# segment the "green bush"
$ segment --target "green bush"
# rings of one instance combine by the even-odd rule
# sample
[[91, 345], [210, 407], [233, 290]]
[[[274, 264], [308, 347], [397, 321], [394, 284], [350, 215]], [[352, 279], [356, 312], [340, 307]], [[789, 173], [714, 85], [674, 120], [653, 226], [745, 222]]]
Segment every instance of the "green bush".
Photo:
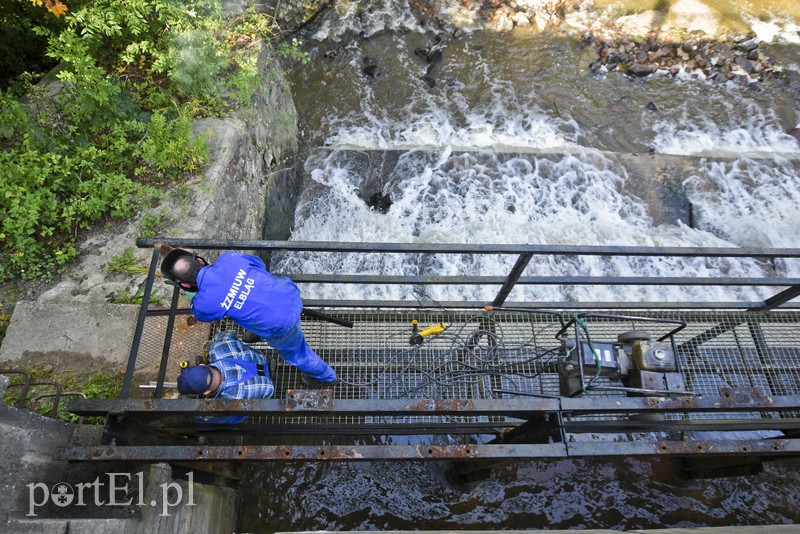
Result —
[[[219, 2], [191, 0], [98, 0], [75, 4], [59, 30], [40, 29], [38, 33], [48, 39], [48, 55], [62, 66], [57, 74], [60, 85], [41, 87], [32, 84], [33, 75], [20, 76], [15, 86], [26, 93], [24, 105], [19, 92], [0, 91], [0, 166], [5, 176], [0, 182], [0, 281], [19, 276], [30, 279], [54, 274], [76, 255], [75, 239], [78, 232], [108, 218], [131, 217], [157, 194], [155, 187], [182, 181], [201, 168], [208, 154], [203, 139], [192, 139], [192, 122], [197, 117], [222, 114], [239, 104], [247, 103], [262, 82], [256, 66], [260, 40], [268, 38], [272, 21], [252, 10], [232, 21], [223, 21]], [[143, 234], [158, 221], [145, 221]]]

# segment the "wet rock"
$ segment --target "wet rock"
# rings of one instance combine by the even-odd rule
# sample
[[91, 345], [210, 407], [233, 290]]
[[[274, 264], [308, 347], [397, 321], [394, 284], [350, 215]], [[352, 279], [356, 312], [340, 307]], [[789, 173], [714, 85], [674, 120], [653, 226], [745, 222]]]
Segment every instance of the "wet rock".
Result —
[[735, 45], [737, 49], [745, 51], [750, 52], [756, 49], [760, 45], [760, 40], [756, 38], [752, 38], [745, 41], [740, 42]]
[[732, 80], [750, 90], [759, 90], [758, 86], [750, 86], [750, 82], [762, 82], [772, 78], [776, 71], [768, 55], [756, 48], [747, 52], [741, 48], [742, 43], [731, 47], [719, 42], [702, 37], [675, 43], [670, 42], [669, 37], [662, 37], [667, 42], [659, 42], [655, 35], [651, 35], [642, 40], [621, 39], [616, 41], [609, 37], [598, 38], [586, 33], [583, 37], [583, 44], [595, 46], [598, 59], [588, 66], [592, 73], [617, 71], [633, 76], [646, 76], [656, 71], [669, 72], [673, 77], [683, 72], [695, 79], [704, 79], [721, 82]]
[[368, 65], [362, 69], [362, 72], [367, 76], [371, 78], [376, 78], [380, 73], [378, 66], [373, 64], [374, 65]]
[[424, 47], [419, 47], [414, 50], [414, 54], [420, 57], [427, 59], [427, 57], [430, 51], [428, 48]]
[[719, 49], [719, 56], [723, 61], [727, 60], [731, 60], [734, 58], [734, 54], [732, 50], [726, 45], [722, 44]]
[[800, 127], [795, 127], [787, 132], [788, 134], [792, 136], [800, 143]]
[[740, 56], [736, 58], [736, 64], [741, 67], [744, 71], [748, 72], [748, 73], [753, 71], [753, 66], [752, 62]]
[[628, 73], [636, 76], [641, 77], [649, 75], [655, 72], [656, 68], [655, 64], [646, 64], [634, 63], [628, 67]]
[[443, 56], [443, 52], [441, 48], [434, 48], [427, 54], [426, 58], [429, 64], [433, 64], [437, 63], [441, 61]]
[[432, 89], [436, 86], [436, 82], [434, 78], [431, 76], [426, 74], [421, 77], [421, 79], [428, 87]]
[[651, 101], [646, 105], [646, 109], [649, 111], [654, 112], [658, 110], [658, 108], [655, 103], [654, 103]]
[[379, 69], [374, 59], [367, 56], [362, 59], [362, 61], [365, 66], [362, 70], [362, 73], [371, 78], [377, 77], [380, 73]]
[[378, 192], [372, 195], [367, 201], [367, 205], [377, 211], [384, 214], [388, 212], [393, 202], [392, 201], [389, 195], [384, 195]]

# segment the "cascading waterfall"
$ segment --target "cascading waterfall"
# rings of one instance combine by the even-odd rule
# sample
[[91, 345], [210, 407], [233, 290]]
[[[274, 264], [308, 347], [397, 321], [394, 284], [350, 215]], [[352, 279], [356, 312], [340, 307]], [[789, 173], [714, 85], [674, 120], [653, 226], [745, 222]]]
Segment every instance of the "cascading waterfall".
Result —
[[[327, 71], [321, 80], [305, 85], [311, 96], [329, 94], [326, 106], [313, 105], [319, 130], [307, 135], [309, 142], [327, 146], [304, 163], [313, 184], [298, 208], [292, 240], [668, 246], [672, 247], [793, 246], [800, 186], [795, 178], [800, 147], [783, 126], [764, 95], [706, 81], [652, 80], [670, 104], [659, 114], [636, 114], [628, 102], [652, 87], [618, 86], [619, 80], [591, 79], [578, 67], [564, 65], [576, 59], [552, 43], [510, 39], [508, 54], [486, 53], [489, 44], [467, 38], [456, 41], [433, 40], [416, 21], [405, 2], [346, 4], [311, 36], [318, 43], [338, 42], [337, 64], [320, 66]], [[765, 265], [755, 260], [699, 258], [669, 259], [535, 257], [525, 272], [529, 275], [708, 276], [800, 275], [796, 261]], [[507, 275], [515, 257], [416, 257], [395, 255], [381, 258], [342, 254], [293, 255], [276, 263], [281, 271], [380, 274], [426, 274]], [[647, 204], [628, 190], [629, 175], [614, 153], [631, 151], [698, 157], [695, 171], [681, 186], [692, 207], [694, 221], [654, 222]], [[517, 300], [748, 300], [770, 296], [750, 289], [657, 287], [625, 288], [620, 287], [518, 287], [512, 296]], [[402, 152], [394, 173], [386, 178], [381, 192], [394, 202], [385, 214], [369, 208], [359, 194], [364, 178], [356, 154], [374, 150]], [[308, 286], [303, 289], [308, 298], [361, 298], [414, 299], [407, 287], [371, 288]], [[427, 291], [432, 298], [446, 300], [491, 300], [497, 287], [461, 289], [434, 287]], [[552, 70], [555, 59], [564, 86], [576, 77], [578, 86], [564, 88], [556, 104], [535, 69]], [[415, 43], [440, 48], [454, 60], [431, 66], [414, 55]], [[607, 117], [606, 109], [591, 110], [604, 90], [621, 117], [600, 130], [596, 124]], [[373, 80], [361, 72], [364, 64], [376, 61], [380, 74]], [[438, 76], [434, 89], [419, 80], [428, 72]], [[565, 114], [563, 102], [576, 102], [572, 116]]]

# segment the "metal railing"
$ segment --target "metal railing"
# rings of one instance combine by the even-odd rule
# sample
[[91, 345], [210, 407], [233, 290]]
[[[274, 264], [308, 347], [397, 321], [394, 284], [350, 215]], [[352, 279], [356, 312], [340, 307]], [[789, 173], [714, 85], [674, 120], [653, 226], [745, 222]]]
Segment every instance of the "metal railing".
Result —
[[[800, 294], [800, 278], [770, 277], [618, 276], [521, 276], [534, 256], [558, 256], [565, 257], [588, 256], [617, 257], [740, 258], [768, 260], [800, 258], [800, 248], [664, 247], [508, 244], [387, 243], [214, 240], [167, 238], [137, 239], [138, 248], [155, 247], [160, 244], [198, 250], [230, 250], [264, 252], [325, 252], [371, 254], [439, 254], [516, 256], [516, 260], [510, 272], [484, 276], [455, 275], [447, 276], [415, 276], [384, 274], [375, 275], [328, 273], [277, 273], [291, 278], [298, 283], [354, 284], [369, 285], [499, 285], [500, 289], [491, 302], [464, 301], [439, 303], [442, 307], [481, 308], [488, 304], [499, 306], [504, 304], [513, 288], [518, 285], [619, 286], [724, 286], [783, 287], [782, 291], [763, 301], [739, 302], [555, 302], [518, 303], [518, 305], [539, 308], [553, 307], [563, 309], [610, 308], [641, 309], [688, 308], [747, 309], [757, 311], [767, 311], [786, 304]], [[420, 306], [412, 301], [344, 300], [308, 300], [308, 306], [375, 307], [409, 307]], [[159, 253], [155, 248], [149, 276], [154, 275]]]
[[[373, 254], [416, 254], [507, 255], [517, 257], [509, 274], [486, 276], [435, 276], [371, 275], [330, 273], [277, 273], [291, 278], [298, 283], [385, 285], [395, 284], [468, 286], [473, 285], [500, 285], [499, 289], [490, 303], [484, 301], [436, 302], [437, 307], [466, 309], [503, 306], [516, 285], [601, 285], [628, 286], [647, 285], [784, 287], [782, 291], [763, 301], [747, 302], [520, 302], [510, 304], [520, 309], [554, 308], [559, 309], [734, 309], [756, 311], [767, 311], [778, 307], [791, 308], [796, 306], [787, 303], [800, 294], [800, 278], [770, 277], [657, 277], [525, 276], [521, 276], [535, 255], [562, 256], [585, 256], [752, 258], [767, 260], [800, 258], [800, 249], [780, 248], [661, 247], [474, 244], [394, 243], [210, 240], [163, 237], [137, 240], [138, 248], [154, 248], [122, 390], [122, 397], [127, 398], [130, 394], [134, 368], [154, 281], [157, 276], [161, 245], [198, 250], [231, 250], [270, 253], [279, 252], [323, 252]], [[411, 301], [362, 300], [305, 300], [306, 307], [405, 308], [424, 307], [423, 303]], [[174, 288], [155, 396], [161, 399], [179, 291]]]
[[[522, 276], [534, 256], [725, 257], [771, 261], [800, 258], [800, 249], [603, 247], [587, 246], [376, 243], [329, 243], [179, 239], [165, 238], [137, 240], [137, 246], [154, 248], [120, 400], [78, 400], [69, 404], [76, 414], [108, 416], [107, 430], [121, 441], [96, 447], [65, 449], [60, 457], [74, 461], [266, 460], [313, 461], [344, 460], [497, 460], [622, 455], [794, 457], [800, 450], [800, 320], [799, 305], [788, 302], [800, 294], [800, 277]], [[303, 328], [310, 345], [336, 369], [341, 383], [329, 390], [305, 390], [297, 371], [286, 363], [277, 364], [275, 397], [268, 399], [164, 399], [166, 372], [178, 363], [169, 357], [179, 331], [188, 336], [199, 324], [183, 327], [191, 311], [177, 308], [180, 290], [174, 287], [169, 310], [148, 310], [158, 271], [161, 244], [193, 250], [229, 250], [287, 254], [304, 253], [508, 255], [514, 260], [509, 272], [478, 276], [426, 276], [277, 272], [302, 283], [382, 285], [395, 284], [464, 286], [495, 285], [499, 288], [487, 302], [458, 302], [303, 300], [306, 307], [333, 308], [328, 313], [357, 324], [353, 330], [306, 317]], [[613, 343], [621, 332], [645, 326], [654, 339], [669, 338], [687, 394], [641, 396], [596, 373], [594, 385], [576, 396], [562, 392], [557, 364], [562, 345], [578, 317], [591, 318], [592, 339]], [[756, 286], [776, 289], [772, 297], [753, 302], [506, 302], [517, 285], [611, 285]], [[382, 435], [457, 436], [462, 445], [352, 445], [347, 435]], [[147, 319], [147, 353], [159, 375], [151, 398], [135, 399], [129, 395]], [[448, 321], [450, 330], [419, 345], [408, 345], [412, 318], [426, 324]], [[168, 436], [183, 438], [211, 430], [240, 438], [240, 445], [181, 445]], [[249, 422], [238, 425], [197, 424], [194, 415], [247, 415]], [[240, 328], [226, 319], [202, 327], [203, 341], [216, 330]], [[609, 438], [589, 443], [570, 438], [591, 433]], [[159, 445], [140, 429], [147, 428], [167, 439]], [[477, 435], [496, 436], [491, 442], [469, 442]], [[635, 316], [615, 312], [651, 308]], [[306, 445], [311, 436], [320, 436], [319, 445]], [[616, 434], [631, 436], [629, 441], [617, 442]]]

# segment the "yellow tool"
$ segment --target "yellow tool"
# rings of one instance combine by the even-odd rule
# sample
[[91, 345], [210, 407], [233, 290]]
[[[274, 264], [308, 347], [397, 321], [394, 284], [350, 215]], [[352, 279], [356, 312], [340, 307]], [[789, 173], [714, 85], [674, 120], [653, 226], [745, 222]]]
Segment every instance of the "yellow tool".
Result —
[[415, 319], [412, 323], [412, 330], [413, 334], [409, 341], [410, 345], [421, 345], [426, 337], [427, 337], [441, 333], [446, 329], [445, 323], [438, 323], [417, 331], [417, 322]]

